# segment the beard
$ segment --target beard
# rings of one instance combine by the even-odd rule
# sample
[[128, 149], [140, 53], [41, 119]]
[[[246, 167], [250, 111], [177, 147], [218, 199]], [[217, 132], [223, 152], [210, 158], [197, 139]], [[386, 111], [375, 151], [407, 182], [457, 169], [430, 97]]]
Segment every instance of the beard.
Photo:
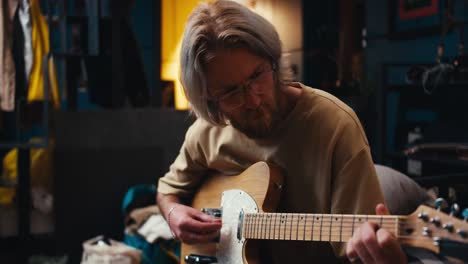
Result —
[[266, 104], [261, 106], [255, 110], [248, 110], [243, 112], [236, 117], [228, 116], [229, 121], [233, 127], [241, 132], [251, 139], [260, 139], [267, 138], [278, 124], [280, 120], [281, 115], [277, 105], [272, 105]]

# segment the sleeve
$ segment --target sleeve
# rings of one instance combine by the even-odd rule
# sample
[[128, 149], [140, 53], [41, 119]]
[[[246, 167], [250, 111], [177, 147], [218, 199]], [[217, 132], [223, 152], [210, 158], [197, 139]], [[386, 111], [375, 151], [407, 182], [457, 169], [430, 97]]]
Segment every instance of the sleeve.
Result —
[[203, 177], [207, 171], [206, 161], [203, 157], [203, 153], [197, 146], [196, 136], [193, 135], [193, 126], [187, 133], [183, 144], [177, 157], [170, 167], [168, 172], [158, 180], [158, 192], [165, 194], [174, 194], [182, 198], [190, 197], [197, 188]]
[[[364, 132], [357, 118], [353, 115], [349, 122], [345, 122], [345, 125], [338, 129], [333, 154], [332, 175], [331, 188], [332, 192], [331, 203], [331, 214], [375, 214], [375, 208], [378, 203], [383, 203], [384, 199], [376, 173], [369, 146]], [[345, 256], [346, 243], [332, 243], [334, 251], [337, 256]]]

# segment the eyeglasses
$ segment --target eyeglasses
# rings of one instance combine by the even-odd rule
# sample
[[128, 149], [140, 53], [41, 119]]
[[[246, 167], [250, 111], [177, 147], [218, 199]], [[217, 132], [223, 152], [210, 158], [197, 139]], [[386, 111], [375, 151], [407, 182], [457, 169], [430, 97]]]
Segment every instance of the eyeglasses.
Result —
[[250, 91], [257, 95], [261, 95], [265, 92], [265, 88], [263, 84], [270, 75], [270, 73], [274, 72], [276, 68], [272, 67], [271, 68], [259, 71], [258, 71], [252, 76], [243, 84], [241, 84], [229, 90], [223, 94], [211, 100], [217, 103], [217, 104], [221, 104], [227, 108], [231, 110], [239, 107], [244, 105], [246, 97], [249, 91]]

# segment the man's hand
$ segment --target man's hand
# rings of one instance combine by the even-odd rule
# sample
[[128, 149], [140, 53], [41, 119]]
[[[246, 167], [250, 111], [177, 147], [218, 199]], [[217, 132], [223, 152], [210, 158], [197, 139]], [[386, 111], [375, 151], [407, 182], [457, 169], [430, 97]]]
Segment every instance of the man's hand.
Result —
[[213, 217], [191, 207], [186, 206], [182, 204], [176, 204], [166, 219], [168, 222], [170, 228], [176, 237], [180, 239], [184, 243], [189, 244], [193, 244], [211, 242], [217, 238], [222, 224], [220, 219]]
[[[363, 263], [380, 263], [384, 264], [387, 263], [391, 264], [402, 263], [407, 263], [406, 256], [395, 237], [391, 233], [374, 223], [366, 222], [356, 229], [352, 238], [348, 241], [346, 251], [348, 259], [352, 262], [360, 261]], [[376, 207], [376, 215], [389, 215], [387, 208], [382, 204], [378, 204]]]
[[157, 192], [157, 203], [171, 230], [174, 236], [178, 238], [183, 242], [187, 244], [191, 244], [211, 242], [219, 235], [219, 231], [221, 227], [221, 220], [203, 213], [200, 211], [188, 206], [183, 205], [180, 200], [176, 195], [164, 194]]

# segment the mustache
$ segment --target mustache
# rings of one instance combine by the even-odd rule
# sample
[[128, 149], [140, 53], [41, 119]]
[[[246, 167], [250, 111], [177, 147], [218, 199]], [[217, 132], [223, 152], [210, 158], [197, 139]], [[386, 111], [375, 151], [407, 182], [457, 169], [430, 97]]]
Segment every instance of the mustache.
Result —
[[255, 117], [264, 113], [264, 112], [260, 106], [259, 108], [258, 108], [254, 110], [249, 110], [242, 113], [242, 118], [247, 119], [252, 118], [250, 117]]

